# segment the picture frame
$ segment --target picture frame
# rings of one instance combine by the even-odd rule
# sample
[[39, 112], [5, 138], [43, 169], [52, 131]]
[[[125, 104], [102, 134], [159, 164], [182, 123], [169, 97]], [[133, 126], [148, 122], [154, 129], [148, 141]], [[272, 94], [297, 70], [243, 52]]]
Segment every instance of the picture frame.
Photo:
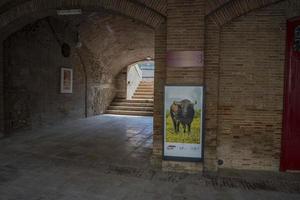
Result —
[[164, 110], [164, 124], [163, 147], [163, 159], [165, 160], [184, 161], [199, 162], [203, 161], [204, 157], [204, 98], [205, 90], [204, 86], [193, 86], [165, 85]]
[[60, 92], [63, 93], [69, 94], [73, 93], [73, 69], [69, 68], [62, 67], [61, 70], [61, 77]]

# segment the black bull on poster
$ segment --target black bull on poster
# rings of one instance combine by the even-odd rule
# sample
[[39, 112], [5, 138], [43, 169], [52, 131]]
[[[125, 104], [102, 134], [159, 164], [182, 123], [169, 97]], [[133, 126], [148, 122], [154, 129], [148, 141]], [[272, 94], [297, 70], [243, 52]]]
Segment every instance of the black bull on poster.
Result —
[[198, 103], [197, 102], [193, 103], [189, 100], [187, 99], [185, 99], [181, 101], [174, 101], [170, 108], [170, 116], [171, 116], [175, 132], [178, 133], [180, 129], [180, 126], [182, 126], [185, 134], [186, 130], [189, 134], [191, 131], [191, 125], [194, 119], [195, 113], [194, 105]]

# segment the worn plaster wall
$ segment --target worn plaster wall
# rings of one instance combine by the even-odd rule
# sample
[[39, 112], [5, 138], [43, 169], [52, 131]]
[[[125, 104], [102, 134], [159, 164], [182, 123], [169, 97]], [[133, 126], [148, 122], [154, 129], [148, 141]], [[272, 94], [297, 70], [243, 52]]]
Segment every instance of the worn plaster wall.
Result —
[[[74, 46], [74, 33], [67, 28], [65, 24], [55, 19], [50, 19], [49, 22], [46, 20], [41, 20], [24, 28], [11, 36], [4, 42], [5, 54], [5, 109], [6, 129], [11, 130], [27, 128], [31, 128], [48, 125], [70, 119], [84, 117], [84, 110], [85, 106], [84, 97], [84, 73], [78, 58], [74, 52], [74, 48], [72, 48], [73, 54], [68, 58], [62, 56], [58, 39]], [[73, 68], [73, 94], [60, 94], [60, 71], [61, 67]]]
[[233, 21], [221, 29], [221, 39], [220, 70], [219, 74], [220, 78], [219, 86], [218, 159], [223, 160], [224, 164], [219, 167], [226, 168], [273, 170], [278, 171], [280, 159], [282, 126], [283, 102], [283, 95], [284, 75], [286, 20], [291, 17], [291, 13], [298, 15], [294, 12], [299, 5], [298, 1], [285, 1], [251, 13]]

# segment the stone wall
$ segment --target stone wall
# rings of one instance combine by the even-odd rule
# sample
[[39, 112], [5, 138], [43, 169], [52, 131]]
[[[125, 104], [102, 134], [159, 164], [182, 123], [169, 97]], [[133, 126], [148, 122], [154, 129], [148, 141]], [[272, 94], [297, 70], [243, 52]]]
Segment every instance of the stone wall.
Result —
[[278, 171], [280, 158], [281, 145], [283, 103], [283, 96], [285, 53], [285, 34], [286, 20], [291, 17], [290, 14], [295, 9], [296, 1], [287, 1], [250, 13], [241, 17], [222, 27], [221, 34], [220, 73], [219, 91], [218, 146], [218, 159], [223, 160], [224, 164], [220, 168], [254, 169], [257, 170], [273, 170]]
[[116, 80], [116, 86], [117, 92], [116, 97], [118, 98], [122, 98], [126, 99], [127, 97], [127, 67], [126, 67], [117, 75]]
[[79, 51], [83, 62], [86, 67], [88, 77], [88, 116], [104, 113], [107, 107], [116, 95], [121, 98], [126, 98], [127, 66], [138, 61], [143, 60], [149, 56], [154, 58], [154, 34], [153, 29], [141, 23], [134, 20], [117, 15], [115, 15], [104, 13], [93, 13], [86, 16], [82, 16], [81, 22], [79, 28], [81, 39], [83, 45]]
[[3, 80], [4, 78], [4, 74], [3, 61], [3, 47], [4, 46], [0, 45], [0, 139], [4, 134], [4, 84]]
[[[77, 56], [74, 52], [76, 50], [72, 47], [72, 55], [68, 58], [62, 56], [59, 40], [63, 41], [74, 47], [74, 32], [65, 28], [65, 24], [55, 19], [48, 20], [42, 20], [27, 26], [11, 36], [4, 42], [5, 54], [5, 110], [6, 128], [8, 131], [12, 130], [37, 127], [57, 123], [65, 120], [84, 117], [84, 113], [85, 103], [84, 99], [85, 95], [84, 74], [82, 67]], [[61, 67], [73, 68], [73, 94], [60, 94], [60, 71]]]
[[80, 59], [81, 65], [82, 65], [86, 75], [86, 116], [92, 116], [102, 114], [104, 113], [111, 102], [114, 98], [116, 94], [116, 83], [113, 75], [107, 71], [103, 71], [103, 67], [99, 61], [99, 58], [96, 57], [94, 52], [93, 52], [83, 43], [82, 47], [77, 50], [77, 54]]
[[[141, 23], [116, 15], [102, 13], [85, 15], [79, 19], [75, 17], [50, 17], [26, 26], [9, 37], [4, 43], [5, 48], [6, 100], [6, 124], [7, 130], [35, 127], [81, 117], [103, 114], [117, 94], [126, 96], [126, 92], [118, 92], [117, 90], [120, 85], [126, 86], [126, 76], [120, 79], [121, 70], [133, 63], [149, 56], [154, 58], [154, 34], [152, 29]], [[74, 71], [74, 94], [59, 94], [60, 72], [60, 67], [72, 67]], [[72, 46], [72, 53], [70, 58], [63, 58], [59, 43], [66, 42]], [[81, 47], [75, 49], [78, 32], [81, 37]]]

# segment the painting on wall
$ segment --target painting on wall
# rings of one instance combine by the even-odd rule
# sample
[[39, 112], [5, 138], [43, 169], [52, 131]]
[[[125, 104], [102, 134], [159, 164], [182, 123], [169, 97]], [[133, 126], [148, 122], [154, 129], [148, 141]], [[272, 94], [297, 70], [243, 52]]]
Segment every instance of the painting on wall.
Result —
[[73, 91], [73, 70], [69, 68], [61, 68], [61, 93], [72, 93]]
[[200, 86], [167, 86], [165, 87], [164, 130], [164, 150], [163, 154], [165, 160], [172, 160], [201, 161], [203, 158], [203, 104], [204, 87]]

